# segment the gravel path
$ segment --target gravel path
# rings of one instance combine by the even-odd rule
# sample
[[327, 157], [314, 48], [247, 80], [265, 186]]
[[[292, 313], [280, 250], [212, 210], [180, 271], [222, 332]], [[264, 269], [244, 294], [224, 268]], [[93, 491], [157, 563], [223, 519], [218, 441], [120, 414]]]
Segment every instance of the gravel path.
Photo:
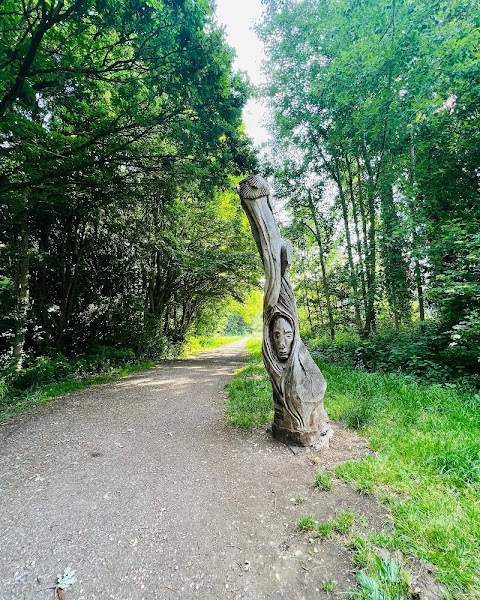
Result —
[[[316, 457], [309, 451], [297, 452], [273, 441], [264, 429], [246, 433], [226, 427], [224, 415], [225, 384], [247, 358], [241, 341], [186, 360], [170, 361], [112, 384], [93, 387], [58, 399], [0, 427], [0, 540], [0, 599], [53, 600], [56, 577], [71, 566], [78, 581], [67, 592], [67, 600], [238, 599], [306, 599], [327, 597], [320, 588], [326, 578], [337, 580], [336, 597], [346, 598], [344, 592], [354, 585], [352, 566], [341, 537], [312, 546], [307, 535], [295, 532], [295, 523], [300, 515], [311, 514], [318, 519], [332, 518], [340, 510], [354, 510], [378, 530], [389, 525], [384, 509], [339, 481], [328, 494], [313, 490], [310, 485], [317, 463], [329, 467], [365, 452], [363, 441], [336, 427], [331, 449]], [[301, 494], [307, 501], [298, 507], [291, 500]]]

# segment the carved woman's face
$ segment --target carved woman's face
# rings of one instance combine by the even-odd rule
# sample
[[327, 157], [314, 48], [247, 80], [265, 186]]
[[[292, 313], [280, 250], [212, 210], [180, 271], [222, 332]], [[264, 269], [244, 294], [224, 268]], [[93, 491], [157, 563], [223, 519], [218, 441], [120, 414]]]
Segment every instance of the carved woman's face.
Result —
[[278, 317], [274, 322], [272, 331], [273, 343], [276, 355], [281, 362], [285, 362], [290, 355], [292, 347], [294, 334], [293, 333], [293, 328], [288, 320], [282, 317]]

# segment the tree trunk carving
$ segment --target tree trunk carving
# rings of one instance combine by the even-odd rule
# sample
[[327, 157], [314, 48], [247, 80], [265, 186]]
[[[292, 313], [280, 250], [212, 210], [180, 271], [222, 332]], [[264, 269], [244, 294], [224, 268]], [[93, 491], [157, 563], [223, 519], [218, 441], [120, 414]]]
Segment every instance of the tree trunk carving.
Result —
[[265, 279], [263, 317], [263, 360], [271, 381], [273, 390], [274, 416], [272, 431], [274, 437], [284, 442], [304, 446], [327, 446], [332, 433], [323, 404], [326, 382], [320, 370], [314, 362], [300, 337], [297, 310], [292, 287], [286, 273], [288, 267], [291, 263], [291, 244], [282, 239], [271, 208], [269, 185], [260, 175], [253, 175], [242, 181], [237, 188], [265, 269]]

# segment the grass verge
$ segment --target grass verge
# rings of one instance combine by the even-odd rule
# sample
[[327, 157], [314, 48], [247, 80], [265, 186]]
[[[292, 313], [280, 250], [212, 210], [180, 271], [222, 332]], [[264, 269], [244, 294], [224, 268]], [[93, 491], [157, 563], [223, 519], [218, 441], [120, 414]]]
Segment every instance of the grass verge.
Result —
[[270, 382], [266, 375], [261, 356], [261, 340], [256, 337], [247, 341], [246, 348], [251, 358], [250, 362], [236, 373], [234, 377], [226, 387], [228, 397], [226, 411], [228, 423], [232, 426], [247, 429], [270, 422], [273, 418], [272, 394]]
[[[436, 568], [437, 579], [443, 583], [455, 599], [480, 599], [480, 439], [479, 415], [480, 395], [473, 393], [461, 393], [448, 386], [422, 385], [399, 375], [371, 373], [330, 364], [320, 364], [327, 381], [326, 408], [331, 418], [341, 421], [365, 435], [375, 453], [358, 462], [347, 463], [337, 468], [336, 474], [356, 486], [360, 491], [371, 493], [390, 506], [394, 520], [394, 533], [390, 536], [377, 536], [372, 540], [375, 545], [414, 554], [431, 562]], [[259, 340], [253, 340], [246, 345], [251, 355], [250, 363], [238, 372], [227, 388], [228, 394], [227, 416], [230, 424], [239, 427], [251, 427], [272, 420], [270, 383], [261, 363], [261, 349]]]

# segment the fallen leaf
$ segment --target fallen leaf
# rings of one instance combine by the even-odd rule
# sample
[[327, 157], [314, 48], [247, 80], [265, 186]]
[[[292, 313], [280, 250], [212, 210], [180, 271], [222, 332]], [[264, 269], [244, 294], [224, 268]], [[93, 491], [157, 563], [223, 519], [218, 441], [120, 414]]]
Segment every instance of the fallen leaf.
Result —
[[56, 598], [59, 600], [67, 600], [66, 591], [61, 588], [57, 586], [55, 589], [56, 593]]

